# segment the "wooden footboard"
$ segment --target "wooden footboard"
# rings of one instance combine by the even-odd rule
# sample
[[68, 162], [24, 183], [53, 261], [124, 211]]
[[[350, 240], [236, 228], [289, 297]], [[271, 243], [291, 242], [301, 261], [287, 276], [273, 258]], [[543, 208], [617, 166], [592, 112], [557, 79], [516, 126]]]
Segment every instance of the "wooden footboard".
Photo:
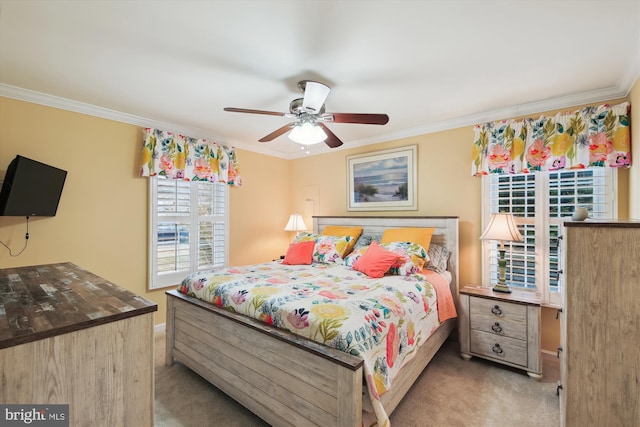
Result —
[[[285, 331], [271, 327], [257, 320], [233, 313], [175, 291], [167, 291], [166, 349], [166, 363], [170, 365], [177, 361], [187, 366], [270, 424], [278, 426], [361, 426], [363, 410], [372, 413], [372, 405], [364, 379], [362, 359]], [[451, 251], [448, 268], [452, 275], [450, 286], [454, 301], [458, 301], [458, 217], [314, 217], [314, 231], [319, 232], [327, 225], [363, 225], [363, 234], [380, 234], [385, 228], [402, 227], [434, 227], [435, 231], [431, 241], [444, 246]], [[456, 319], [450, 319], [442, 324], [418, 350], [414, 358], [406, 364], [394, 379], [393, 387], [380, 398], [387, 414], [391, 414], [423, 370], [457, 325]]]
[[[364, 377], [362, 359], [277, 329], [250, 318], [232, 313], [175, 291], [167, 291], [166, 364], [171, 365], [176, 361], [184, 364], [270, 424], [280, 426], [361, 426], [362, 411], [373, 412]], [[455, 328], [455, 319], [451, 319], [440, 326], [396, 378], [392, 389], [380, 397], [386, 412], [391, 414], [423, 370]], [[201, 325], [208, 325], [206, 331]]]
[[184, 364], [270, 424], [280, 426], [361, 426], [362, 407], [363, 359], [321, 345], [300, 337], [293, 337], [278, 330], [255, 320], [231, 313], [174, 291], [167, 291], [168, 301], [166, 331], [167, 341], [166, 362], [170, 365], [176, 361]]

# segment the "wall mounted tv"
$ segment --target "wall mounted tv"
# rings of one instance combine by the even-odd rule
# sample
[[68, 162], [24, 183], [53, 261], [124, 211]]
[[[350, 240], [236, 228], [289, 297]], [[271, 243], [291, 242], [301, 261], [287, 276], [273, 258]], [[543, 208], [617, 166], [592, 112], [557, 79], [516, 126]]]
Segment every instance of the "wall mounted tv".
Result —
[[66, 177], [67, 172], [52, 166], [18, 155], [12, 160], [7, 169], [0, 195], [0, 216], [55, 216]]

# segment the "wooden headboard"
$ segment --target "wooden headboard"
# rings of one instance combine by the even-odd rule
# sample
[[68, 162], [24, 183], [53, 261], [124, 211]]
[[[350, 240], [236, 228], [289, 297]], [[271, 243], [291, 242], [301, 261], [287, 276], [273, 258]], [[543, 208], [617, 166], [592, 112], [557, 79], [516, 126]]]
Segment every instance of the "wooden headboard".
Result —
[[448, 269], [452, 275], [451, 290], [456, 306], [458, 301], [459, 274], [458, 217], [454, 216], [436, 216], [412, 217], [390, 216], [377, 217], [371, 216], [313, 216], [313, 228], [315, 233], [320, 233], [328, 225], [353, 226], [363, 226], [363, 235], [380, 236], [385, 229], [411, 227], [435, 228], [431, 241], [447, 248], [451, 253], [449, 260]]

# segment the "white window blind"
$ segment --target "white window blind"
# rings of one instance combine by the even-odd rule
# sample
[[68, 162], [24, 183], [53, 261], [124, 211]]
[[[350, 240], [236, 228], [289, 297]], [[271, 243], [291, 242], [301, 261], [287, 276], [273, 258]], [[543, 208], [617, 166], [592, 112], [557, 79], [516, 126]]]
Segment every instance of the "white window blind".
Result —
[[226, 266], [227, 259], [228, 188], [226, 184], [203, 181], [190, 181], [167, 179], [152, 177], [150, 181], [150, 253], [151, 257], [150, 268], [150, 289], [178, 285], [187, 274], [203, 269]]
[[[586, 207], [591, 218], [616, 218], [616, 170], [609, 167], [523, 174], [490, 175], [483, 178], [483, 230], [492, 213], [509, 212], [513, 214], [524, 238], [523, 242], [505, 242], [505, 256], [507, 260], [506, 281], [511, 286], [540, 292], [546, 305], [560, 306], [560, 291], [563, 283], [562, 268], [562, 257], [560, 240], [563, 222], [569, 219], [577, 207]], [[483, 282], [491, 286], [497, 282], [498, 242], [483, 241]]]

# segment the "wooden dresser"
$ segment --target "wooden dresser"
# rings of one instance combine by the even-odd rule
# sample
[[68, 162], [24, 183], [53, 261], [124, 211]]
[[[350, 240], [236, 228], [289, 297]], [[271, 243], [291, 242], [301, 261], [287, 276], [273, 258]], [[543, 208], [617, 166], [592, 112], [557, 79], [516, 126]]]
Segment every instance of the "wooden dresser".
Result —
[[640, 427], [640, 222], [598, 222], [589, 220], [584, 222], [565, 222], [565, 264], [566, 282], [561, 320], [562, 330], [561, 341], [561, 381], [559, 386], [561, 409], [561, 424], [568, 427], [597, 426]]
[[154, 383], [153, 360], [153, 312], [157, 310], [157, 305], [71, 263], [56, 264], [2, 269], [0, 275], [0, 404], [69, 404], [69, 425], [114, 426], [153, 426]]

